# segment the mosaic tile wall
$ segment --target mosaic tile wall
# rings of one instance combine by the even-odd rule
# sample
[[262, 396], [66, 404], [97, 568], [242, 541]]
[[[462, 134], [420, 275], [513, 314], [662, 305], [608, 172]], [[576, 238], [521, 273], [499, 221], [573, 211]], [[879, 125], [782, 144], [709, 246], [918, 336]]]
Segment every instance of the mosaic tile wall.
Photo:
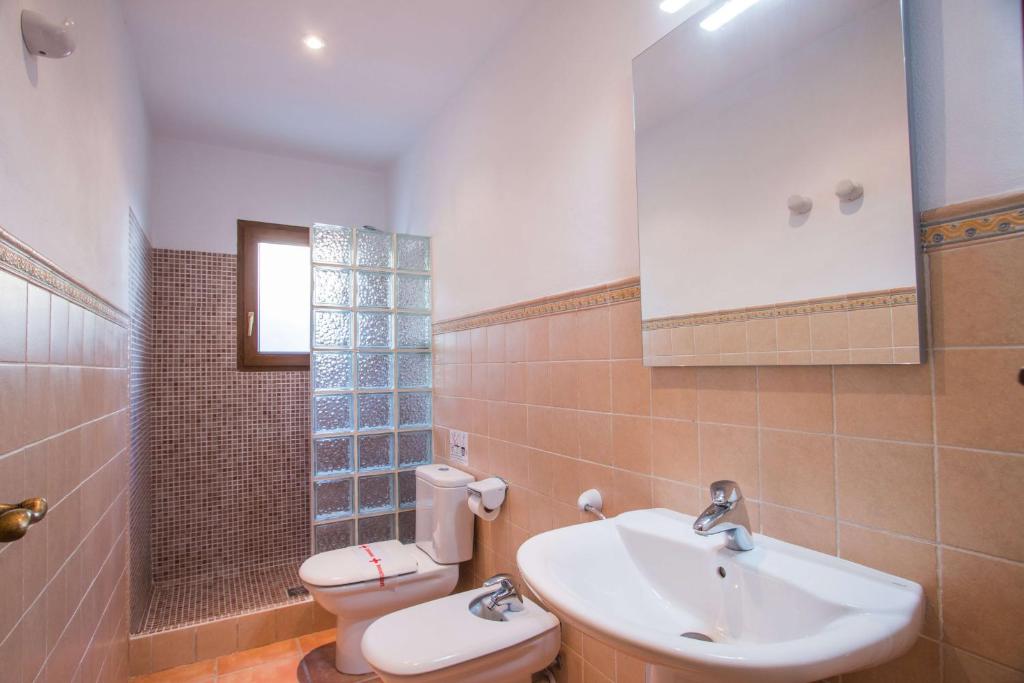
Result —
[[432, 387], [430, 242], [428, 238], [317, 224], [311, 238], [312, 278], [313, 413], [312, 486], [314, 546], [317, 552], [396, 538], [406, 543], [415, 540], [415, 466], [431, 462]]
[[49, 501], [49, 513], [20, 540], [0, 545], [0, 678], [3, 682], [68, 681], [119, 683], [128, 679], [128, 317], [21, 248], [0, 229], [0, 500], [7, 502], [40, 495]]
[[305, 371], [242, 372], [236, 369], [236, 255], [154, 249], [154, 321], [155, 393], [153, 403], [153, 577], [156, 582], [200, 579], [254, 568], [300, 561], [309, 555], [309, 373]]
[[132, 633], [141, 629], [152, 594], [151, 528], [152, 524], [152, 404], [154, 391], [153, 352], [153, 278], [152, 248], [144, 232], [132, 216], [129, 238], [129, 307], [130, 329], [129, 372], [129, 433], [130, 441], [129, 474], [130, 621]]

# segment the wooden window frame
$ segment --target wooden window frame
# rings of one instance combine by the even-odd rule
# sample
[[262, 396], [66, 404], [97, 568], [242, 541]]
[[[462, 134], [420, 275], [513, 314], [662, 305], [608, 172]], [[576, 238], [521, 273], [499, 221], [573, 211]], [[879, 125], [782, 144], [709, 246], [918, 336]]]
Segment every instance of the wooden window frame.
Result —
[[[258, 309], [258, 242], [265, 242], [308, 246], [310, 241], [310, 231], [308, 227], [285, 225], [245, 220], [237, 220], [237, 328], [238, 370], [281, 371], [308, 370], [310, 365], [310, 353], [259, 353], [258, 348], [258, 321], [256, 317]], [[252, 334], [250, 330], [249, 317], [252, 313]]]

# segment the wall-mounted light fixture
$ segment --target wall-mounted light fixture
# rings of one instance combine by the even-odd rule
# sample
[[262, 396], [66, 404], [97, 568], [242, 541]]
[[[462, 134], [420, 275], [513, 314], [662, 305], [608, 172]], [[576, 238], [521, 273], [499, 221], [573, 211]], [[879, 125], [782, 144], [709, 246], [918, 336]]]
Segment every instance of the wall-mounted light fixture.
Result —
[[76, 44], [71, 32], [74, 22], [66, 18], [62, 24], [53, 23], [37, 12], [30, 10], [23, 10], [21, 16], [21, 24], [23, 40], [28, 51], [33, 55], [52, 58], [62, 58], [70, 56], [76, 48]]
[[307, 48], [314, 51], [322, 50], [326, 44], [323, 38], [314, 34], [309, 34], [304, 37], [302, 41]]
[[842, 179], [837, 185], [835, 191], [836, 196], [842, 201], [847, 202], [854, 201], [861, 198], [864, 193], [863, 185], [855, 182], [849, 179]]
[[793, 194], [788, 199], [787, 206], [792, 213], [800, 215], [809, 213], [813, 206], [813, 201], [808, 197], [796, 194]]

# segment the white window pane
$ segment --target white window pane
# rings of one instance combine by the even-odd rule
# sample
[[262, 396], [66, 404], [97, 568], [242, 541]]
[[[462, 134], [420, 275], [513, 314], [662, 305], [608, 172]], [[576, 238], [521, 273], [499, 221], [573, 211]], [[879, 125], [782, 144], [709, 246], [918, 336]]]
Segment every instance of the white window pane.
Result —
[[260, 242], [258, 246], [258, 336], [260, 353], [308, 353], [310, 346], [310, 249], [306, 246], [301, 246]]

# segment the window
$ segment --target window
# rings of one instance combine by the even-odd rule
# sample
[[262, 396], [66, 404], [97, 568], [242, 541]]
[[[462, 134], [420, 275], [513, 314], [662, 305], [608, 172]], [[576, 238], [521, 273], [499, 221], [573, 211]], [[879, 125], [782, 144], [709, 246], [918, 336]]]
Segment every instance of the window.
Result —
[[308, 228], [238, 220], [238, 365], [240, 369], [279, 369], [284, 370], [307, 369], [309, 365], [310, 331], [310, 257]]

